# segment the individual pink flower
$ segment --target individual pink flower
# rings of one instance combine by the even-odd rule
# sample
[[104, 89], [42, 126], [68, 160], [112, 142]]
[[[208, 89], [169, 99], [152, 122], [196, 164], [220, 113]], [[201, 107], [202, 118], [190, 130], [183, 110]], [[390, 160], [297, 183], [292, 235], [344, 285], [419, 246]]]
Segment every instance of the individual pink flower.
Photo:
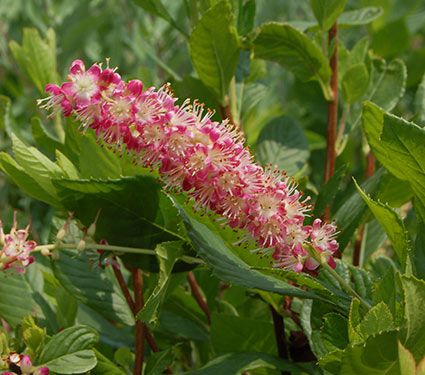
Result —
[[42, 103], [43, 108], [58, 107], [65, 116], [74, 115], [84, 128], [91, 127], [99, 138], [110, 144], [120, 148], [124, 147], [135, 155], [143, 166], [158, 169], [166, 188], [176, 191], [183, 191], [194, 200], [196, 208], [210, 209], [225, 218], [229, 226], [247, 231], [263, 249], [270, 249], [276, 266], [300, 272], [304, 269], [312, 270], [318, 266], [303, 246], [310, 246], [330, 259], [339, 246], [334, 238], [336, 227], [331, 224], [323, 224], [317, 218], [312, 226], [304, 225], [304, 220], [310, 210], [308, 198], [303, 198], [293, 179], [286, 177], [282, 172], [262, 167], [254, 162], [253, 157], [245, 145], [242, 133], [226, 120], [220, 123], [212, 120], [212, 112], [204, 110], [201, 104], [187, 100], [178, 106], [167, 84], [158, 90], [151, 87], [146, 89], [139, 80], [124, 82], [116, 72], [108, 68], [103, 71], [100, 65], [95, 64], [87, 70], [80, 59], [72, 63], [67, 81], [59, 87], [45, 87], [51, 96]]
[[28, 240], [29, 232], [29, 225], [24, 229], [17, 229], [16, 213], [15, 212], [13, 226], [8, 234], [4, 234], [2, 223], [0, 222], [0, 245], [2, 245], [2, 249], [0, 251], [0, 269], [6, 270], [9, 269], [13, 269], [19, 273], [23, 273], [26, 267], [33, 263], [34, 257], [30, 253], [34, 250], [37, 245], [35, 241]]

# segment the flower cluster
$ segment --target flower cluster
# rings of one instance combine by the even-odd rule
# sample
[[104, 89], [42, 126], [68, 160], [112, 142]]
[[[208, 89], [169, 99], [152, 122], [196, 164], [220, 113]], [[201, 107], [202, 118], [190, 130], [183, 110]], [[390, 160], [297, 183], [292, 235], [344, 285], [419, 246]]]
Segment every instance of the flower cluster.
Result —
[[31, 360], [30, 356], [23, 354], [11, 353], [3, 360], [9, 367], [10, 371], [6, 371], [1, 374], [6, 375], [15, 375], [19, 374], [28, 375], [49, 375], [50, 371], [47, 367], [34, 367]]
[[23, 273], [26, 267], [34, 262], [34, 257], [29, 254], [33, 251], [37, 245], [35, 241], [27, 240], [29, 235], [29, 225], [24, 229], [17, 229], [16, 212], [14, 218], [14, 222], [9, 234], [4, 234], [2, 222], [0, 220], [0, 244], [2, 247], [0, 251], [0, 270], [5, 270], [12, 269], [19, 273]]
[[188, 100], [178, 106], [167, 85], [157, 90], [152, 87], [145, 89], [139, 80], [124, 82], [115, 70], [94, 64], [87, 71], [81, 59], [72, 63], [67, 81], [60, 86], [49, 84], [45, 89], [51, 96], [39, 101], [42, 108], [60, 111], [66, 116], [74, 115], [84, 128], [90, 127], [109, 144], [123, 146], [136, 153], [142, 165], [158, 169], [167, 188], [184, 191], [193, 198], [198, 207], [205, 207], [226, 218], [231, 227], [247, 230], [262, 249], [272, 249], [276, 266], [287, 268], [300, 272], [305, 268], [314, 270], [319, 264], [311, 258], [304, 246], [312, 246], [333, 263], [332, 254], [339, 248], [334, 236], [336, 229], [333, 224], [323, 224], [317, 218], [312, 226], [304, 225], [304, 219], [310, 209], [292, 179], [286, 177], [282, 172], [262, 167], [254, 162], [249, 150], [245, 147], [243, 135], [226, 120], [220, 123], [213, 121], [211, 111], [205, 111], [202, 105], [196, 101], [191, 104]]

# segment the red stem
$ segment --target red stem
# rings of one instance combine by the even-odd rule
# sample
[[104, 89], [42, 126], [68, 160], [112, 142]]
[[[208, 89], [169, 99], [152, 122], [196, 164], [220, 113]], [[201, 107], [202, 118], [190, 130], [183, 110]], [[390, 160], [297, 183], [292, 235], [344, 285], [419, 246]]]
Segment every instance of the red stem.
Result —
[[[269, 305], [272, 316], [275, 336], [278, 353], [279, 357], [285, 361], [288, 360], [288, 350], [285, 339], [285, 330], [283, 317], [276, 311], [272, 305]], [[281, 375], [290, 375], [290, 373], [282, 370]]]
[[[337, 130], [338, 112], [338, 50], [337, 37], [338, 31], [336, 22], [329, 31], [328, 36], [328, 45], [333, 48], [333, 52], [329, 62], [332, 73], [330, 83], [333, 95], [333, 99], [329, 102], [328, 107], [327, 130], [327, 146], [326, 161], [324, 177], [325, 184], [333, 175], [335, 170], [336, 151], [335, 147]], [[324, 220], [328, 221], [330, 218], [330, 207], [326, 207], [324, 215]]]
[[207, 303], [203, 296], [200, 288], [192, 271], [189, 271], [187, 275], [187, 279], [189, 283], [191, 290], [193, 296], [197, 302], [199, 306], [204, 313], [207, 319], [209, 326], [211, 323], [211, 314], [208, 307]]
[[[136, 355], [134, 368], [133, 375], [141, 375], [142, 373], [144, 357], [144, 329], [143, 324], [140, 320], [136, 320], [136, 329], [135, 340], [136, 344], [135, 355]], [[135, 298], [135, 309], [136, 315], [142, 308], [144, 303], [143, 298], [143, 280], [142, 275], [140, 270], [136, 268], [132, 269], [133, 282], [133, 286]]]

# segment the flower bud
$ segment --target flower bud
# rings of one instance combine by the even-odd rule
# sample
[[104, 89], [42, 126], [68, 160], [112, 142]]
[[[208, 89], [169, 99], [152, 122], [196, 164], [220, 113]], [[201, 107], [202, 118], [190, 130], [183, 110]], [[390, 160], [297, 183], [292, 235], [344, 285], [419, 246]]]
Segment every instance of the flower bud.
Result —
[[33, 375], [49, 375], [50, 371], [49, 370], [47, 367], [43, 367], [36, 369], [33, 373]]
[[48, 248], [44, 247], [42, 247], [40, 251], [43, 256], [50, 256], [51, 254], [50, 250]]
[[96, 232], [96, 224], [95, 222], [93, 223], [88, 227], [87, 232], [87, 236], [91, 237], [90, 238], [94, 237], [94, 236]]
[[20, 367], [22, 374], [31, 374], [32, 364], [30, 357], [27, 355], [23, 355], [20, 361]]
[[81, 252], [85, 250], [86, 243], [84, 239], [81, 239], [78, 244], [77, 247], [77, 251]]
[[64, 237], [65, 239], [66, 234], [66, 230], [63, 226], [62, 229], [61, 227], [57, 233], [56, 238], [59, 241], [63, 241]]

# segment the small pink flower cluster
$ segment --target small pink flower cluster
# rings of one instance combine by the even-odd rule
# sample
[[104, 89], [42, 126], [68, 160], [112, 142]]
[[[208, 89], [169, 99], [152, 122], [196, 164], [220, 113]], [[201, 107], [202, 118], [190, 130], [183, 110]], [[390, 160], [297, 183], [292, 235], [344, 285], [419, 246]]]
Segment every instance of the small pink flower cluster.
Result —
[[304, 268], [315, 269], [319, 264], [309, 256], [303, 245], [309, 244], [319, 251], [333, 264], [332, 254], [339, 248], [334, 238], [336, 227], [331, 224], [322, 224], [320, 219], [316, 219], [312, 226], [304, 226], [304, 219], [310, 208], [306, 203], [307, 199], [301, 200], [301, 195], [293, 181], [277, 171], [263, 168], [254, 162], [249, 150], [245, 147], [242, 134], [225, 120], [220, 123], [211, 120], [212, 113], [204, 110], [202, 105], [197, 102], [190, 104], [188, 100], [178, 107], [167, 85], [158, 90], [152, 88], [144, 89], [142, 82], [134, 80], [125, 83], [114, 70], [94, 64], [87, 71], [81, 59], [72, 63], [68, 80], [60, 86], [49, 84], [45, 90], [52, 95], [40, 101], [41, 107], [63, 112], [65, 116], [74, 115], [84, 128], [90, 127], [108, 143], [123, 146], [135, 152], [144, 166], [158, 168], [167, 188], [182, 190], [195, 199], [197, 207], [207, 207], [218, 214], [224, 216], [231, 227], [246, 229], [263, 249], [272, 249], [276, 266], [288, 268], [300, 273]]
[[1, 374], [6, 375], [15, 375], [19, 374], [28, 375], [49, 375], [50, 371], [47, 367], [34, 367], [30, 358], [28, 355], [14, 353], [10, 353], [5, 360], [11, 370], [12, 371], [6, 371]]
[[29, 225], [24, 229], [17, 229], [16, 212], [14, 218], [14, 223], [9, 234], [4, 234], [2, 222], [0, 220], [0, 244], [2, 248], [0, 251], [0, 270], [12, 269], [19, 273], [23, 273], [26, 267], [33, 263], [34, 259], [30, 254], [37, 245], [35, 241], [27, 240], [29, 233]]

